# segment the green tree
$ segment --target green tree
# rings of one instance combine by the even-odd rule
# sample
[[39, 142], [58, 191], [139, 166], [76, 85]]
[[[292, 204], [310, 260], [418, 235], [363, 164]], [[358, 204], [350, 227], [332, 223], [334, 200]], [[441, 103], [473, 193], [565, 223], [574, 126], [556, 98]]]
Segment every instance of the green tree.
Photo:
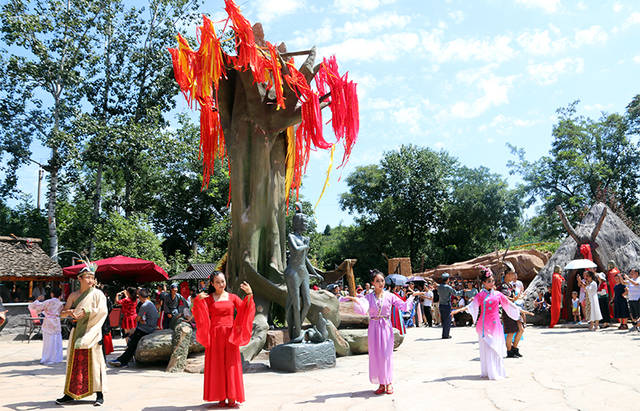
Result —
[[[104, 202], [105, 207], [123, 209], [127, 216], [137, 212], [146, 211], [148, 200], [148, 193], [161, 191], [163, 187], [160, 175], [163, 166], [158, 157], [163, 152], [158, 148], [170, 146], [171, 142], [163, 130], [167, 124], [163, 114], [174, 108], [177, 89], [173, 76], [171, 60], [165, 49], [175, 41], [176, 24], [191, 24], [200, 0], [152, 0], [142, 7], [128, 6], [121, 0], [109, 0], [97, 22], [96, 36], [98, 40], [93, 62], [87, 71], [87, 78], [83, 85], [83, 94], [94, 109], [75, 123], [77, 135], [83, 136], [83, 167], [85, 174], [94, 174], [92, 227], [99, 223], [105, 193], [108, 200]], [[95, 233], [90, 229], [90, 254], [94, 247]], [[103, 184], [104, 179], [110, 180], [107, 184]]]
[[[52, 151], [46, 168], [49, 180], [47, 212], [51, 255], [56, 256], [58, 248], [56, 209], [60, 173], [74, 145], [73, 136], [68, 133], [71, 122], [77, 113], [81, 95], [79, 91], [85, 69], [91, 60], [95, 22], [104, 7], [104, 1], [70, 0], [34, 0], [28, 4], [19, 0], [9, 0], [0, 9], [0, 29], [4, 43], [12, 48], [7, 57], [6, 78], [13, 84], [21, 83], [25, 88], [25, 93], [9, 93], [9, 97], [29, 97], [25, 104], [26, 116], [34, 122], [35, 130], [42, 143]], [[20, 103], [14, 103], [14, 107], [20, 107]], [[31, 141], [23, 138], [25, 143]]]
[[0, 226], [2, 229], [0, 235], [6, 235], [13, 234], [20, 237], [26, 237], [39, 238], [43, 240], [42, 247], [45, 250], [48, 244], [47, 233], [47, 222], [46, 215], [41, 211], [32, 206], [32, 199], [28, 196], [22, 196], [21, 200], [15, 208], [10, 208], [0, 200]]
[[96, 255], [93, 259], [99, 259], [122, 255], [135, 258], [139, 258], [152, 261], [161, 266], [167, 269], [168, 265], [161, 248], [162, 239], [157, 236], [152, 230], [147, 218], [142, 215], [131, 216], [127, 218], [117, 213], [111, 212], [97, 229]]
[[392, 256], [409, 256], [415, 267], [424, 253], [424, 248], [432, 232], [436, 231], [441, 226], [444, 208], [447, 198], [447, 182], [456, 161], [445, 152], [436, 152], [430, 149], [410, 145], [401, 146], [399, 150], [385, 153], [380, 165], [371, 165], [359, 167], [346, 179], [350, 191], [341, 195], [340, 203], [342, 208], [357, 215], [356, 221], [371, 238], [373, 246]]
[[[151, 220], [157, 232], [161, 233], [166, 239], [163, 247], [167, 255], [172, 255], [177, 252], [194, 257], [199, 253], [203, 252], [211, 258], [220, 258], [221, 240], [228, 238], [229, 223], [227, 206], [229, 190], [228, 166], [218, 163], [207, 190], [202, 189], [201, 163], [198, 157], [199, 143], [199, 128], [185, 116], [180, 116], [178, 129], [174, 132], [168, 133], [165, 148], [158, 155], [158, 162], [161, 166], [159, 173], [160, 189], [156, 190], [149, 202], [152, 207]], [[226, 249], [226, 241], [222, 249], [222, 254]]]
[[578, 221], [594, 202], [605, 200], [616, 212], [637, 222], [640, 215], [640, 209], [638, 204], [640, 171], [640, 146], [630, 136], [629, 126], [633, 124], [634, 103], [630, 104], [629, 112], [625, 115], [613, 114], [603, 114], [600, 119], [594, 120], [578, 114], [577, 109], [578, 101], [557, 110], [558, 122], [552, 129], [553, 141], [549, 154], [533, 162], [524, 159], [524, 150], [511, 146], [513, 153], [517, 156], [517, 160], [508, 162], [512, 174], [519, 174], [524, 181], [523, 190], [528, 195], [527, 206], [539, 202], [538, 215], [534, 222], [539, 229], [538, 233], [541, 239], [553, 239], [565, 233], [555, 211], [556, 205], [561, 205], [571, 220]]
[[497, 174], [491, 173], [485, 166], [474, 169], [459, 166], [456, 170], [450, 183], [450, 195], [444, 211], [444, 223], [435, 237], [437, 246], [443, 254], [439, 259], [443, 262], [450, 263], [466, 260], [482, 254], [504, 245], [511, 233], [518, 228], [522, 209], [521, 194], [516, 190], [509, 189], [507, 182]]

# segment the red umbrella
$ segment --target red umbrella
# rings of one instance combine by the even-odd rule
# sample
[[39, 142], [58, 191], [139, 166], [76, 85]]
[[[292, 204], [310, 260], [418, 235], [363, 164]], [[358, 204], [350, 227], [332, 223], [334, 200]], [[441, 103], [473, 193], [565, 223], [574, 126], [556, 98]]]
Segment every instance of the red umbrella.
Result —
[[[140, 282], [164, 281], [169, 280], [167, 273], [160, 267], [151, 261], [128, 257], [119, 255], [110, 258], [94, 261], [98, 268], [96, 274], [97, 279], [102, 282], [107, 282], [116, 280], [142, 283]], [[80, 270], [85, 267], [85, 264], [78, 264], [73, 266], [66, 267], [62, 270], [65, 277], [76, 277]]]

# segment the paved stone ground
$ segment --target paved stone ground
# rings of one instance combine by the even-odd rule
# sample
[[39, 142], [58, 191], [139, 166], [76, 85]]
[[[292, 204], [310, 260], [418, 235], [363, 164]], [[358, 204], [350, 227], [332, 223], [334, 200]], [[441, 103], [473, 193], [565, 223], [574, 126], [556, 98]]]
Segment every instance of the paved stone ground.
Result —
[[[375, 387], [368, 383], [368, 356], [339, 358], [337, 368], [296, 374], [276, 373], [256, 364], [254, 371], [245, 375], [246, 402], [240, 408], [247, 410], [427, 410], [567, 410], [640, 409], [640, 333], [631, 333], [611, 328], [594, 333], [583, 329], [558, 328], [551, 330], [543, 328], [528, 327], [521, 348], [524, 358], [506, 360], [508, 378], [501, 381], [489, 381], [478, 377], [480, 368], [475, 331], [471, 328], [453, 328], [451, 340], [440, 340], [440, 329], [410, 329], [406, 339], [395, 354], [395, 395], [376, 396], [372, 392]], [[217, 408], [202, 401], [203, 375], [187, 374], [167, 374], [158, 369], [110, 369], [108, 373], [108, 391], [105, 395], [105, 408], [116, 410], [167, 410], [172, 411]], [[38, 363], [42, 341], [23, 342], [0, 340], [0, 408], [13, 410], [60, 409], [52, 401], [61, 395], [64, 376], [64, 365], [42, 366]], [[65, 408], [73, 410], [93, 409], [90, 400]], [[116, 348], [122, 350], [122, 340], [116, 340]]]

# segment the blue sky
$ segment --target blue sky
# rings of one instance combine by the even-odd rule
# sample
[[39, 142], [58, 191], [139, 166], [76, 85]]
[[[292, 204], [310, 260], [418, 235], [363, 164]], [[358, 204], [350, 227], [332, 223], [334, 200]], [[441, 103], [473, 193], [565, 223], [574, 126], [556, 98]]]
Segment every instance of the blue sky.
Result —
[[[535, 160], [549, 151], [556, 109], [578, 99], [582, 100], [578, 110], [589, 117], [599, 117], [602, 112], [623, 112], [625, 107], [640, 90], [640, 2], [543, 0], [485, 1], [333, 0], [251, 0], [238, 2], [249, 21], [263, 23], [267, 40], [273, 43], [285, 42], [290, 51], [307, 49], [316, 44], [321, 56], [336, 55], [342, 71], [350, 71], [350, 77], [357, 82], [360, 100], [360, 136], [347, 167], [332, 173], [330, 184], [316, 211], [319, 228], [352, 223], [353, 217], [339, 209], [338, 196], [347, 190], [344, 178], [359, 165], [377, 163], [385, 152], [409, 143], [447, 151], [469, 167], [486, 166], [494, 172], [508, 176], [507, 161], [512, 158], [506, 142], [525, 148], [528, 159]], [[328, 152], [317, 152], [312, 154], [302, 194], [314, 204], [322, 188], [329, 159]], [[20, 189], [34, 195], [37, 171], [33, 166], [20, 169]], [[222, 18], [223, 1], [209, 0], [204, 11], [214, 18]], [[36, 148], [33, 158], [45, 162], [48, 153]], [[186, 110], [182, 97], [177, 95], [178, 110]], [[332, 133], [328, 127], [325, 132], [328, 142]], [[510, 184], [518, 183], [516, 178], [509, 177]], [[323, 114], [330, 119], [329, 109]]]

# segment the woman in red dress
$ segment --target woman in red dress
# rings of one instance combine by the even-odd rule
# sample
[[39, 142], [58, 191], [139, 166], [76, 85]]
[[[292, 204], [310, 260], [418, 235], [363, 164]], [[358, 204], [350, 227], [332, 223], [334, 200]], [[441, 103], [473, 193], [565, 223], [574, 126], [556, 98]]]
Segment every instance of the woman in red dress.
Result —
[[124, 331], [127, 337], [132, 334], [137, 326], [136, 318], [137, 318], [136, 308], [137, 304], [137, 295], [136, 288], [132, 287], [128, 287], [127, 289], [118, 293], [115, 300], [116, 304], [120, 304], [122, 308], [122, 322], [121, 327]]
[[[239, 287], [247, 294], [243, 301], [234, 294], [226, 292], [226, 280], [223, 272], [214, 272], [210, 278], [209, 294], [203, 292], [195, 299], [192, 310], [196, 321], [196, 338], [205, 348], [204, 391], [204, 401], [219, 401], [218, 405], [232, 407], [245, 400], [243, 382], [242, 365], [239, 347], [249, 343], [252, 331], [252, 325], [255, 313], [255, 307], [251, 286], [245, 281]], [[234, 311], [238, 312], [234, 320]]]

